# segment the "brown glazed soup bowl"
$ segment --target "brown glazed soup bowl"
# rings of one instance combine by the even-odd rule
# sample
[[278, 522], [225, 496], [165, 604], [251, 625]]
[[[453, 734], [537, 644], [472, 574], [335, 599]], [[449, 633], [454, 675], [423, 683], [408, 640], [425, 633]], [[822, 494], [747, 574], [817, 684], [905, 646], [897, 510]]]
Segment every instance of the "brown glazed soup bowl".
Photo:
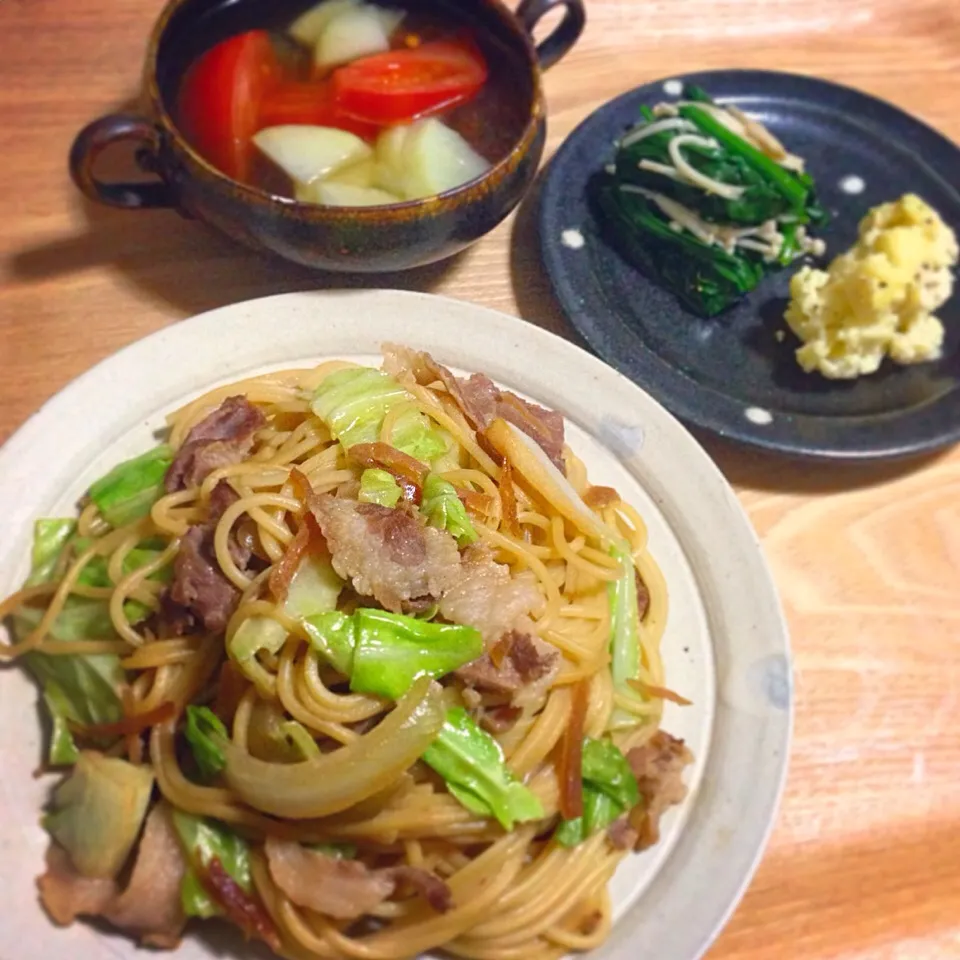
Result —
[[[178, 86], [189, 64], [205, 49], [227, 36], [257, 27], [282, 29], [314, 0], [169, 0], [152, 30], [145, 65], [141, 114], [113, 114], [94, 121], [78, 134], [70, 154], [71, 177], [89, 199], [123, 209], [174, 208], [187, 217], [202, 221], [249, 247], [318, 269], [355, 272], [376, 272], [406, 269], [450, 257], [490, 231], [517, 205], [533, 181], [543, 152], [547, 122], [540, 74], [563, 57], [579, 38], [585, 19], [583, 0], [523, 0], [514, 15], [498, 0], [407, 0], [401, 5], [412, 12], [434, 13], [446, 22], [471, 29], [489, 61], [490, 80], [458, 123], [455, 111], [446, 119], [494, 164], [486, 174], [458, 188], [428, 199], [374, 207], [327, 207], [297, 202], [236, 181], [211, 166], [189, 143], [178, 128], [175, 109]], [[138, 165], [158, 179], [144, 183], [107, 182], [98, 178], [94, 169], [100, 152], [121, 140], [134, 143]], [[537, 45], [531, 36], [536, 25], [547, 12], [560, 8], [564, 15], [552, 33]]]

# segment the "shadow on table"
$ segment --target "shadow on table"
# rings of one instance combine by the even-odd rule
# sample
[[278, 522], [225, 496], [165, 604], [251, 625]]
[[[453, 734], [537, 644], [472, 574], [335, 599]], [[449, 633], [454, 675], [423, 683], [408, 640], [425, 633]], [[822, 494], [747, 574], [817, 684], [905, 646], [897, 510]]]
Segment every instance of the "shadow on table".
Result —
[[378, 274], [328, 274], [247, 250], [199, 223], [165, 210], [125, 211], [102, 207], [80, 198], [89, 227], [85, 232], [21, 251], [10, 259], [10, 276], [25, 282], [37, 282], [97, 267], [112, 268], [153, 297], [166, 302], [189, 315], [257, 296], [312, 289], [396, 288], [428, 291], [437, 287], [458, 258], [408, 271]]
[[774, 492], [785, 492], [812, 495], [835, 493], [878, 486], [929, 467], [949, 455], [950, 449], [893, 460], [856, 463], [847, 462], [806, 460], [751, 448], [694, 430], [696, 437], [732, 485]]
[[[10, 276], [24, 283], [38, 282], [95, 268], [111, 268], [154, 298], [164, 301], [188, 315], [258, 296], [310, 289], [396, 288], [429, 291], [436, 288], [460, 257], [408, 271], [377, 274], [341, 274], [320, 272], [244, 248], [197, 221], [185, 219], [173, 210], [118, 210], [90, 202], [74, 190], [73, 197], [86, 223], [86, 230], [13, 254], [9, 263]], [[143, 182], [156, 179], [137, 168], [132, 149], [120, 144], [105, 152], [97, 164], [97, 175], [107, 181]], [[113, 112], [137, 112], [135, 98], [119, 103]]]
[[520, 317], [567, 339], [586, 349], [585, 343], [567, 319], [555, 297], [541, 258], [538, 215], [544, 168], [539, 174], [519, 207], [513, 223], [510, 245], [510, 263], [511, 281]]

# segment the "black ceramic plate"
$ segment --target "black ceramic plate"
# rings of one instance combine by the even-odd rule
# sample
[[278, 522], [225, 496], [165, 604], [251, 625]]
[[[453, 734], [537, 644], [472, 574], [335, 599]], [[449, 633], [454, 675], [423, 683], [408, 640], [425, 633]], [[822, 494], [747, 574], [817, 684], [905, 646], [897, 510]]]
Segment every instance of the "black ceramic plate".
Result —
[[[711, 320], [699, 319], [629, 265], [603, 240], [586, 198], [587, 180], [613, 158], [615, 140], [638, 119], [638, 106], [674, 99], [682, 81], [698, 84], [718, 101], [732, 103], [764, 122], [792, 152], [804, 157], [833, 221], [819, 234], [827, 241], [829, 258], [855, 242], [858, 222], [870, 207], [914, 191], [935, 207], [954, 230], [960, 232], [960, 149], [932, 129], [887, 103], [848, 88], [802, 76], [760, 71], [716, 71], [681, 76], [645, 85], [603, 106], [575, 130], [550, 163], [542, 189], [539, 223], [544, 261], [562, 309], [593, 350], [688, 423], [743, 442], [798, 455], [856, 459], [910, 455], [960, 441], [960, 292], [938, 312], [948, 331], [942, 361], [900, 368], [887, 361], [877, 374], [854, 381], [833, 381], [801, 371], [793, 356], [798, 343], [782, 321], [794, 265], [767, 279], [736, 307]], [[850, 178], [859, 178], [863, 190], [850, 193]]]

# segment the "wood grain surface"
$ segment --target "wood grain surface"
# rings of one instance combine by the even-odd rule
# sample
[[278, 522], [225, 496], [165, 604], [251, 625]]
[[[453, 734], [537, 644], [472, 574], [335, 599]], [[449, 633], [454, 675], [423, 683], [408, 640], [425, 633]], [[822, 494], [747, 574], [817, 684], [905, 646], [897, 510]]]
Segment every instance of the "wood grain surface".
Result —
[[[760, 960], [801, 957], [811, 960], [922, 960], [960, 957], [960, 451], [890, 467], [837, 468], [794, 465], [705, 441], [742, 498], [769, 554], [791, 623], [797, 679], [797, 724], [789, 784], [777, 828], [752, 887], [710, 954], [711, 960]], [[169, 212], [127, 213], [94, 208], [81, 200], [66, 176], [66, 154], [75, 131], [89, 119], [129, 103], [136, 94], [143, 48], [160, 0], [0, 0], [0, 442], [69, 380], [127, 343], [202, 310], [270, 293], [344, 285], [344, 281], [257, 258]], [[892, 101], [960, 140], [960, 2], [946, 0], [588, 0], [589, 26], [578, 48], [548, 75], [551, 151], [595, 106], [633, 86], [681, 70], [747, 66], [788, 69], [848, 83]], [[439, 292], [504, 310], [565, 335], [572, 335], [552, 302], [538, 259], [528, 207], [464, 255], [444, 265], [359, 283]], [[655, 943], [642, 956], [657, 957]]]

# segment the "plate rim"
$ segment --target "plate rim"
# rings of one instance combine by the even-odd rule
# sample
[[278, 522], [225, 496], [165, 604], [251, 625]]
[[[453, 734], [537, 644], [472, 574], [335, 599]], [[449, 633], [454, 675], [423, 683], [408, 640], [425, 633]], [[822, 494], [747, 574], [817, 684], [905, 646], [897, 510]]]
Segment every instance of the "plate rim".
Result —
[[[794, 708], [788, 627], [771, 571], [747, 514], [719, 469], [685, 427], [642, 388], [584, 349], [543, 329], [487, 307], [435, 295], [396, 290], [366, 291], [315, 291], [274, 295], [221, 307], [164, 328], [130, 344], [73, 380], [23, 423], [0, 448], [0, 489], [17, 483], [19, 460], [30, 446], [49, 441], [48, 424], [68, 409], [88, 406], [101, 385], [122, 374], [129, 381], [153, 367], [153, 357], [178, 345], [186, 347], [205, 331], [229, 341], [230, 324], [242, 329], [248, 311], [295, 315], [300, 306], [322, 315], [324, 306], [343, 307], [357, 327], [363, 327], [365, 311], [418, 310], [423, 327], [407, 340], [429, 346], [436, 339], [463, 337], [494, 338], [498, 352], [504, 339], [596, 383], [598, 391], [611, 394], [636, 419], [642, 415], [647, 438], [643, 450], [621, 448], [577, 421], [577, 425], [614, 454], [653, 499], [690, 565], [708, 619], [711, 646], [719, 671], [715, 682], [716, 714], [701, 783], [689, 802], [689, 816], [646, 890], [615, 926], [609, 941], [594, 956], [620, 959], [630, 956], [630, 927], [638, 926], [641, 907], [658, 923], [690, 909], [682, 887], [695, 883], [705, 858], [696, 841], [712, 817], [724, 823], [728, 846], [722, 851], [715, 837], [712, 857], [728, 866], [723, 877], [711, 876], [706, 882], [716, 901], [700, 920], [675, 931], [677, 951], [663, 955], [673, 960], [694, 960], [705, 953], [735, 909], [754, 874], [775, 825], [788, 770]], [[724, 560], [708, 555], [703, 569], [694, 562], [694, 550], [701, 553], [692, 519], [680, 529], [667, 514], [672, 491], [691, 481], [663, 477], [657, 490], [638, 475], [649, 450], [655, 460], [684, 462], [708, 505], [694, 509], [722, 515], [717, 528], [729, 536], [729, 554]], [[731, 768], [724, 769], [720, 760], [733, 753], [729, 730], [741, 731], [749, 724], [758, 766], [749, 796], [751, 818], [736, 817], [720, 790]], [[775, 694], [746, 689], [748, 664], [725, 665], [718, 655], [718, 644], [732, 644], [737, 638], [729, 626], [737, 623], [759, 637], [774, 671], [758, 682], [779, 684]], [[514, 366], [513, 386], [557, 380], [550, 388], [560, 397], [566, 392], [556, 373], [533, 372], [508, 356], [502, 363]], [[46, 478], [34, 500], [53, 495], [73, 466], [68, 459], [56, 474]], [[0, 532], [13, 533], [33, 512], [21, 509], [0, 520]], [[736, 581], [727, 568], [734, 568], [751, 588], [742, 600], [723, 589]], [[318, 355], [324, 355], [322, 322], [317, 325]], [[104, 421], [125, 423], [123, 413], [109, 412]], [[210, 379], [217, 379], [213, 356], [207, 357]], [[653, 910], [650, 901], [655, 890], [664, 884]], [[719, 778], [708, 782], [708, 776], [719, 765]]]
[[[816, 443], [796, 437], [777, 438], [761, 424], [740, 415], [735, 421], [723, 415], [714, 416], [707, 401], [719, 391], [688, 377], [653, 350], [642, 345], [638, 354], [638, 376], [652, 374], [641, 386], [685, 425], [746, 446], [806, 460], [859, 462], [904, 459], [938, 451], [960, 442], [960, 398], [954, 390], [923, 406], [870, 417], [870, 427], [893, 421], [918, 421], [918, 430], [891, 442], [882, 438], [850, 442], [853, 434], [865, 418], [830, 417], [784, 412], [780, 420], [830, 423], [829, 434], [839, 439]], [[568, 279], [564, 256], [549, 218], [562, 208], [561, 165], [602, 115], [632, 102], [642, 90], [663, 85], [672, 80], [708, 85], [719, 80], [744, 83], [743, 97], [769, 98], [762, 88], [763, 82], [794, 83], [810, 88], [820, 88], [846, 98], [853, 98], [877, 113], [909, 126], [924, 141], [920, 147], [925, 163], [947, 189], [955, 193], [960, 204], [960, 186], [951, 183], [942, 166], [948, 158], [936, 155], [931, 162], [930, 153], [949, 151], [960, 159], [960, 146], [921, 118], [874, 94], [814, 75], [794, 72], [744, 68], [729, 68], [677, 73], [646, 81], [600, 104], [576, 125], [550, 158], [544, 172], [535, 212], [541, 257], [555, 302], [582, 340], [606, 362], [623, 374], [617, 358], [604, 342], [605, 324], [596, 317], [611, 308], [605, 300], [600, 311], [585, 309], [582, 295]], [[677, 385], [661, 388], [658, 370], [666, 368], [675, 383], [683, 379], [696, 385], [692, 398], [679, 398]], [[955, 414], [946, 425], [925, 425], [931, 411], [947, 407]], [[874, 125], [877, 119], [857, 117], [857, 123]], [[801, 96], [808, 103], [817, 101]]]

